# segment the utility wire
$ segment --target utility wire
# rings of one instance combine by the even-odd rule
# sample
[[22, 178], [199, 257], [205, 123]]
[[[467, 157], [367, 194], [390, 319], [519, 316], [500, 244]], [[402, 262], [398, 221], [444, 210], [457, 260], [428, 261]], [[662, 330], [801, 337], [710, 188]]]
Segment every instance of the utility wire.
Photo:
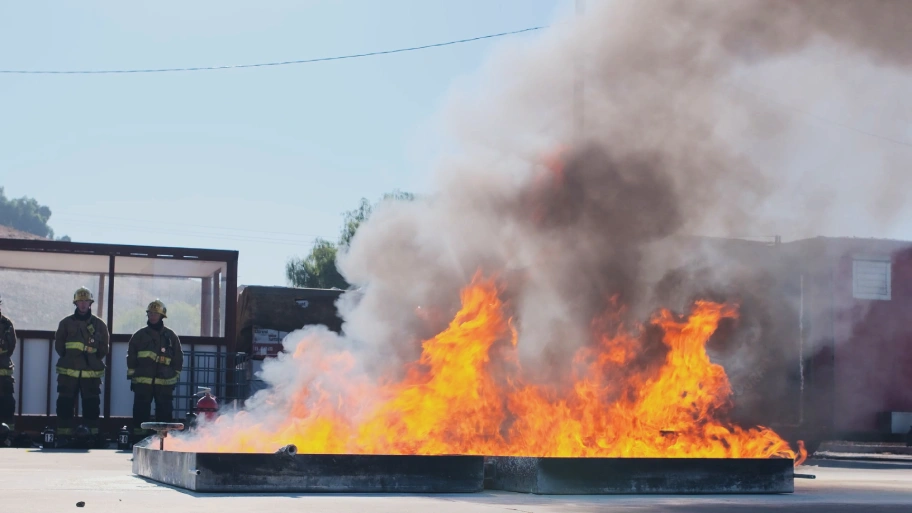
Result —
[[287, 61], [250, 64], [198, 67], [178, 68], [142, 69], [118, 70], [0, 70], [4, 74], [107, 74], [150, 73], [218, 70], [248, 68], [278, 66], [301, 64], [359, 58], [400, 53], [459, 44], [541, 30], [548, 26], [538, 26], [517, 30], [433, 44], [382, 51], [326, 57]]

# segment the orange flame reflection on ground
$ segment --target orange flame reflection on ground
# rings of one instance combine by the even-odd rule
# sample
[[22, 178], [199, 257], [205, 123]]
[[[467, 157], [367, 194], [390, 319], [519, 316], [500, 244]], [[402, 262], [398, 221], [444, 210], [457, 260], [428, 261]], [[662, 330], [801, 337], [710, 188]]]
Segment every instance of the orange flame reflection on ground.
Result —
[[[499, 381], [491, 370], [492, 355], [513, 352], [507, 359], [514, 363], [518, 335], [506, 315], [494, 281], [477, 278], [462, 292], [462, 307], [445, 331], [423, 343], [421, 359], [410, 367], [405, 378], [397, 383], [378, 385], [353, 374], [354, 358], [346, 352], [327, 352], [320, 346], [305, 340], [287, 357], [316, 370], [295, 388], [289, 405], [275, 404], [272, 409], [282, 413], [276, 423], [250, 418], [255, 412], [222, 417], [192, 438], [177, 436], [170, 443], [170, 450], [233, 452], [271, 452], [291, 442], [303, 453], [398, 454], [467, 454], [520, 456], [790, 458], [799, 463], [807, 456], [801, 445], [797, 454], [778, 434], [765, 427], [744, 428], [723, 421], [731, 392], [724, 368], [710, 361], [704, 346], [722, 318], [737, 316], [735, 307], [698, 300], [686, 320], [662, 309], [650, 323], [661, 330], [666, 359], [649, 369], [631, 369], [631, 361], [642, 351], [640, 327], [630, 330], [615, 322], [602, 323], [599, 343], [576, 353], [573, 386], [561, 393], [557, 388], [523, 384], [520, 366], [511, 367], [513, 374]], [[606, 333], [613, 324], [616, 333]]]

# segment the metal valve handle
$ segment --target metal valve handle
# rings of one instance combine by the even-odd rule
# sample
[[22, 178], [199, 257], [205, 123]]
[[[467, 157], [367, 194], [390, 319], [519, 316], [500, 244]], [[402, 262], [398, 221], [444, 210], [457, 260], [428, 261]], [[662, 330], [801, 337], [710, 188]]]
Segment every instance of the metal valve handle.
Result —
[[168, 432], [173, 431], [182, 431], [185, 426], [181, 423], [146, 422], [141, 424], [141, 429], [150, 429], [156, 431], [156, 432], [160, 439], [160, 450], [164, 451], [164, 440], [167, 436]]

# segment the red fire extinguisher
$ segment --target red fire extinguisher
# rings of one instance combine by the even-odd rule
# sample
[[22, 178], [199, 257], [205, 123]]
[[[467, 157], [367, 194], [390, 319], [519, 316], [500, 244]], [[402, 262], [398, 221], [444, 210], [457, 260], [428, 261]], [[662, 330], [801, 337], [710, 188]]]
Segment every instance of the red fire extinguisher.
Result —
[[218, 415], [219, 404], [218, 406], [217, 398], [211, 395], [211, 389], [206, 387], [197, 387], [201, 390], [195, 395], [203, 395], [196, 403], [196, 414], [204, 416], [207, 421], [213, 421]]

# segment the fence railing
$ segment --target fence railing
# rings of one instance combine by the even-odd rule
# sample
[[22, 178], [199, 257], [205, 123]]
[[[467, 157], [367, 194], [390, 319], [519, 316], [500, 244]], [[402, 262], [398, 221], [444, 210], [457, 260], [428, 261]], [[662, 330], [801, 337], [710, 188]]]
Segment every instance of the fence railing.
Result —
[[[182, 418], [194, 408], [198, 387], [210, 388], [221, 404], [229, 405], [236, 401], [240, 402], [247, 398], [249, 392], [248, 375], [249, 358], [245, 353], [227, 353], [222, 344], [206, 343], [214, 340], [188, 337], [189, 343], [182, 338], [182, 346], [184, 353], [184, 363], [181, 379], [175, 389], [174, 418]], [[57, 361], [52, 332], [29, 332], [20, 335], [19, 343], [13, 358], [15, 366], [14, 376], [15, 380], [16, 414], [22, 416], [55, 415], [57, 394], [55, 366]], [[111, 343], [110, 371], [106, 379], [109, 383], [102, 387], [102, 417], [132, 417], [133, 398], [126, 372], [127, 339], [117, 335]]]
[[174, 418], [179, 419], [186, 418], [187, 413], [194, 412], [200, 386], [209, 388], [222, 407], [240, 403], [248, 397], [249, 387], [247, 378], [250, 361], [245, 353], [229, 353], [218, 351], [185, 351], [183, 372], [174, 392]]

